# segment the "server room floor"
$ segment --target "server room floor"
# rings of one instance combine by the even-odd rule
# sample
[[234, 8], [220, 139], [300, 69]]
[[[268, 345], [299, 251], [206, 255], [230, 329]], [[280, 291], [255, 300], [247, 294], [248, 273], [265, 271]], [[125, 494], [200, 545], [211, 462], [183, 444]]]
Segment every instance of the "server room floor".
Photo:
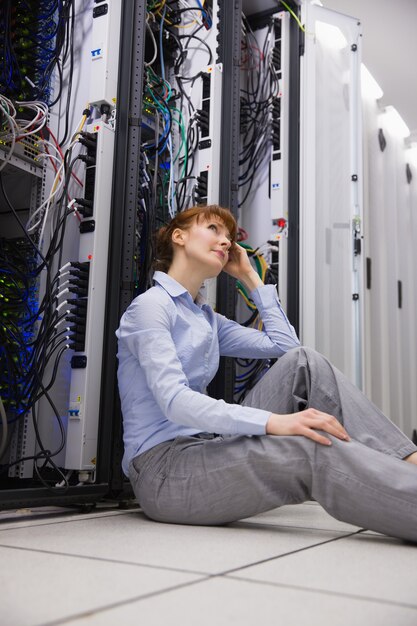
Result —
[[415, 626], [417, 622], [417, 547], [333, 520], [315, 501], [301, 505], [287, 506], [223, 527], [197, 527], [156, 523], [146, 519], [139, 508], [117, 509], [104, 503], [89, 513], [54, 508], [0, 512], [1, 607], [0, 620], [1, 626], [33, 626], [59, 624], [86, 625], [211, 626], [281, 624], [287, 626]]

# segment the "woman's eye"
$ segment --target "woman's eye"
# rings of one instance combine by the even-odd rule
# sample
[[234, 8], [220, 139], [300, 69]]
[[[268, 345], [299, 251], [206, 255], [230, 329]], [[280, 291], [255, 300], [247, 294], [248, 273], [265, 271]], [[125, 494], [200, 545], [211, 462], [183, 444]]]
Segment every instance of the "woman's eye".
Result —
[[217, 225], [213, 224], [211, 224], [210, 223], [209, 228], [214, 229], [215, 232], [217, 232], [218, 228], [217, 230]]

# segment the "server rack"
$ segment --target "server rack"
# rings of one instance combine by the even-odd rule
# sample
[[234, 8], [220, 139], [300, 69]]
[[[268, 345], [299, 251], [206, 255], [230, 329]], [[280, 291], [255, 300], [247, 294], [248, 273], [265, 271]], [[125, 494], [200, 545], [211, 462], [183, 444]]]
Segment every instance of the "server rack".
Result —
[[[93, 365], [98, 353], [87, 356], [83, 353], [85, 346], [80, 343], [75, 348], [73, 359], [78, 359], [75, 368], [80, 367], [78, 379], [82, 380], [85, 372], [90, 375], [86, 393], [90, 392], [94, 407], [88, 401], [86, 407], [76, 397], [74, 402], [69, 398], [68, 423], [64, 448], [58, 463], [59, 467], [78, 468], [80, 480], [78, 484], [55, 485], [47, 487], [29, 473], [20, 472], [15, 478], [3, 471], [0, 490], [0, 509], [26, 506], [57, 505], [62, 506], [92, 504], [106, 497], [121, 501], [131, 497], [131, 491], [127, 481], [123, 479], [117, 453], [120, 437], [115, 418], [98, 396], [97, 388], [103, 393], [103, 378], [97, 369], [101, 367], [101, 361]], [[90, 90], [90, 99], [101, 111], [107, 120], [110, 116], [109, 98], [114, 96], [114, 83], [118, 60], [117, 50], [119, 25], [118, 10], [121, 4], [116, 0], [111, 4], [96, 4], [86, 8], [81, 2], [67, 3], [74, 20], [76, 12], [88, 21], [92, 18], [98, 42], [93, 42], [92, 62], [105, 59], [96, 69]], [[106, 155], [108, 169], [99, 171], [101, 177], [105, 172], [105, 177], [94, 182], [98, 196], [96, 200], [100, 205], [100, 216], [91, 215], [91, 202], [87, 199], [81, 221], [80, 238], [84, 237], [84, 249], [93, 232], [105, 247], [108, 234], [108, 218], [105, 213], [108, 209], [108, 187], [112, 180], [113, 160], [111, 156], [113, 141], [111, 126], [98, 121], [87, 141], [96, 142], [96, 151]], [[94, 257], [97, 252], [96, 279], [90, 275], [90, 284], [94, 281], [91, 305], [106, 308], [105, 304], [99, 300], [104, 297], [103, 280], [107, 289], [107, 299], [111, 297], [111, 287], [99, 270], [107, 265], [107, 255], [92, 245], [91, 251], [79, 249], [81, 253]], [[26, 416], [19, 426], [26, 438], [31, 424], [30, 416]], [[112, 25], [117, 34], [109, 40], [109, 21], [99, 19], [113, 13]], [[37, 183], [37, 193], [31, 193], [38, 206], [41, 201], [41, 190]], [[88, 441], [91, 435], [93, 439], [89, 461], [84, 456], [89, 446]], [[100, 348], [102, 330], [90, 349]], [[25, 170], [32, 174], [34, 170], [33, 165], [25, 165]], [[78, 419], [85, 408], [88, 414], [84, 419]], [[13, 155], [11, 161], [22, 167]], [[113, 213], [118, 208], [112, 204], [110, 208]], [[128, 32], [132, 31], [134, 25], [128, 24]], [[91, 376], [100, 380], [92, 383]], [[76, 258], [72, 250], [70, 258]], [[94, 332], [89, 339], [91, 344]], [[143, 32], [137, 35], [143, 38]], [[98, 415], [101, 421], [97, 425]]]
[[[288, 135], [288, 149], [285, 180], [286, 189], [287, 235], [285, 294], [279, 294], [286, 304], [287, 315], [298, 333], [299, 325], [299, 126], [300, 104], [300, 57], [304, 51], [304, 37], [295, 20], [289, 20], [288, 62], [288, 74], [289, 80], [287, 97], [288, 113], [287, 131]], [[222, 117], [222, 161], [221, 170], [224, 174], [221, 182], [220, 195], [220, 203], [230, 207], [235, 216], [238, 217], [239, 187], [239, 169], [237, 164], [239, 159], [240, 87], [240, 73], [237, 60], [240, 56], [241, 24], [242, 2], [234, 2], [234, 8], [231, 12], [229, 5], [221, 22], [222, 32], [220, 36], [229, 51], [223, 61], [225, 68], [225, 86], [227, 90], [224, 94]], [[233, 403], [233, 393], [235, 366], [232, 359], [221, 359], [219, 372], [209, 389], [211, 395]], [[217, 300], [218, 310], [234, 320], [236, 312], [236, 298], [235, 281], [223, 274], [218, 282]], [[274, 7], [246, 16], [254, 31], [263, 28], [281, 11], [286, 10], [288, 6], [298, 15], [299, 7], [297, 2], [282, 5], [278, 2]], [[267, 216], [267, 222], [271, 231], [272, 218]]]
[[[142, 97], [145, 45], [146, 13], [145, 2], [122, 3], [119, 66], [124, 70], [120, 73], [117, 95], [117, 129], [115, 139], [110, 231], [103, 350], [103, 367], [101, 385], [96, 472], [94, 482], [53, 489], [40, 486], [34, 481], [9, 481], [0, 492], [0, 508], [48, 505], [92, 504], [104, 498], [125, 499], [132, 495], [129, 486], [121, 471], [122, 443], [122, 422], [116, 382], [116, 343], [115, 332], [121, 315], [130, 303], [134, 294], [134, 235], [138, 209], [138, 189], [141, 172], [141, 125], [143, 104]], [[229, 207], [236, 216], [238, 203], [239, 97], [240, 51], [242, 0], [234, 1], [232, 11], [229, 1], [218, 1], [219, 17], [219, 61], [223, 67], [221, 167], [222, 176], [219, 187], [219, 203]], [[294, 262], [288, 264], [291, 276], [288, 303], [291, 321], [297, 327], [298, 294], [297, 290], [298, 276], [297, 248], [298, 244], [298, 108], [300, 37], [299, 29], [292, 24], [291, 50], [291, 91], [290, 158], [294, 165], [290, 167], [289, 184], [292, 189], [289, 217], [289, 256]], [[217, 310], [234, 318], [236, 303], [234, 281], [228, 278], [218, 280], [217, 297]], [[230, 401], [233, 396], [234, 366], [231, 360], [226, 360], [212, 389], [212, 394]], [[272, 9], [262, 17], [270, 17]], [[294, 9], [298, 10], [297, 3], [291, 3]], [[101, 2], [95, 9], [102, 11]], [[255, 21], [261, 16], [251, 16]]]
[[[281, 300], [285, 302], [287, 315], [296, 332], [299, 333], [300, 317], [299, 303], [300, 299], [300, 263], [299, 259], [300, 219], [300, 63], [304, 55], [305, 37], [304, 32], [292, 16], [288, 21], [288, 62], [287, 108], [287, 162], [285, 183], [287, 188], [285, 203], [285, 211], [287, 219], [286, 238], [286, 259], [285, 294], [280, 294]], [[297, 16], [301, 16], [301, 2], [296, 1], [283, 4], [276, 2], [273, 7], [251, 14], [248, 9], [247, 19], [254, 31], [264, 28], [270, 22], [271, 17], [289, 9]]]

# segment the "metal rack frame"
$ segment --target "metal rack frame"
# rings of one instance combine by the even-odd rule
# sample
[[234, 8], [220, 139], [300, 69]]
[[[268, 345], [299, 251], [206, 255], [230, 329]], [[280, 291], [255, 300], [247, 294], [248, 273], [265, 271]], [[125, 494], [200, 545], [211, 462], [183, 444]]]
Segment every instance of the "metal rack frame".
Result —
[[[64, 492], [52, 492], [44, 487], [14, 488], [0, 490], [0, 510], [28, 506], [54, 505], [58, 506], [92, 504], [107, 497], [122, 500], [132, 497], [131, 487], [120, 469], [123, 452], [121, 407], [117, 391], [117, 344], [115, 333], [121, 316], [131, 302], [134, 289], [134, 238], [138, 201], [137, 195], [141, 138], [142, 90], [144, 63], [146, 19], [146, 2], [123, 2], [119, 62], [124, 71], [120, 73], [117, 97], [117, 124], [114, 162], [104, 341], [96, 483], [70, 487]], [[240, 56], [242, 0], [219, 0], [220, 31], [223, 71], [221, 171], [219, 202], [237, 216], [238, 206], [239, 158]], [[290, 128], [288, 278], [288, 316], [297, 329], [298, 321], [299, 177], [299, 59], [302, 42], [299, 29], [294, 21], [292, 25], [291, 41]], [[209, 389], [212, 395], [233, 402], [234, 364], [232, 359], [222, 359], [219, 372]], [[236, 295], [235, 280], [225, 275], [218, 280], [217, 293], [217, 310], [231, 318], [235, 317]]]

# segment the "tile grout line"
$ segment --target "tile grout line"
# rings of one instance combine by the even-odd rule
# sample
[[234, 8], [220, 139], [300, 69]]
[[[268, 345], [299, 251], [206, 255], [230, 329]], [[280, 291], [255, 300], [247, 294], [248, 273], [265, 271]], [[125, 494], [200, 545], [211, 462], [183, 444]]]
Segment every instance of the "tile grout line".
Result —
[[[336, 533], [345, 535], [352, 532], [357, 532], [346, 529], [344, 530], [332, 528], [328, 528], [305, 526], [298, 526], [290, 524], [275, 524], [252, 522], [246, 522], [233, 522], [230, 528], [234, 528], [241, 529], [239, 528], [248, 529], [260, 528], [269, 529], [289, 529], [299, 531], [304, 531]], [[362, 531], [366, 530], [358, 527], [357, 528]]]
[[348, 598], [354, 600], [364, 601], [393, 606], [397, 606], [405, 608], [409, 608], [417, 610], [417, 604], [412, 604], [387, 600], [379, 597], [363, 596], [356, 594], [335, 591], [318, 588], [310, 588], [299, 585], [295, 585], [264, 580], [259, 580], [236, 576], [231, 576], [227, 575], [221, 577], [239, 582], [244, 582], [270, 586], [282, 588], [321, 594], [324, 595], [331, 595], [344, 598]]
[[61, 557], [67, 557], [114, 564], [126, 565], [136, 567], [141, 567], [163, 571], [167, 571], [179, 573], [184, 573], [205, 576], [218, 575], [206, 572], [184, 569], [180, 569], [173, 567], [155, 565], [114, 559], [95, 556], [77, 554], [75, 553], [68, 553], [60, 551], [56, 551], [37, 548], [31, 548], [20, 546], [9, 545], [0, 543], [0, 548], [29, 552], [33, 552], [41, 554], [53, 555]]
[[42, 623], [42, 626], [57, 626], [71, 622], [76, 619], [80, 619], [84, 617], [90, 617], [96, 614], [106, 612], [110, 610], [144, 600], [152, 598], [156, 596], [175, 591], [207, 581], [216, 576], [206, 575], [204, 577], [196, 580], [183, 583], [145, 594], [110, 604], [99, 608], [86, 610], [86, 611], [49, 622]]
[[356, 535], [365, 531], [365, 528], [358, 531], [330, 539], [294, 550], [243, 565], [235, 568], [214, 573], [203, 572], [198, 570], [180, 569], [173, 567], [161, 566], [138, 562], [134, 562], [103, 557], [58, 551], [5, 544], [0, 543], [0, 548], [14, 550], [74, 558], [93, 561], [131, 566], [136, 567], [143, 567], [158, 570], [192, 574], [213, 577], [224, 577], [234, 573], [254, 566], [259, 565], [317, 547], [336, 541]]
[[87, 617], [113, 609], [161, 595], [215, 579], [228, 579], [236, 581], [243, 581], [248, 583], [295, 589], [325, 595], [333, 595], [360, 601], [375, 602], [406, 608], [417, 609], [416, 605], [392, 602], [382, 599], [317, 589], [310, 589], [299, 586], [274, 583], [267, 581], [258, 581], [236, 576], [230, 576], [229, 574], [243, 570], [250, 567], [304, 551], [365, 532], [366, 528], [361, 530], [312, 545], [243, 566], [214, 574], [209, 574], [187, 570], [180, 570], [173, 568], [105, 559], [98, 557], [92, 557], [63, 553], [59, 553], [43, 550], [33, 550], [25, 548], [0, 545], [5, 548], [26, 550], [93, 560], [144, 567], [161, 570], [174, 571], [178, 573], [187, 573], [201, 575], [202, 578], [162, 589], [98, 608], [88, 610], [84, 612], [42, 624], [42, 626], [58, 626], [83, 617]]
[[[94, 519], [99, 519], [111, 517], [116, 517], [124, 515], [128, 515], [137, 514], [140, 510], [140, 509], [133, 511], [116, 511], [109, 513], [106, 512], [93, 514], [88, 514], [87, 513], [88, 517], [84, 516], [86, 514], [79, 513], [83, 517], [68, 519], [62, 519], [54, 521], [46, 521], [43, 524], [40, 519], [38, 522], [32, 523], [29, 522], [24, 525], [17, 526], [13, 528], [1, 528], [2, 522], [0, 522], [0, 532], [5, 532], [11, 530], [16, 530], [25, 529], [29, 527], [38, 527], [55, 525], [60, 524], [73, 522], [88, 521]], [[9, 520], [4, 524], [13, 524], [13, 520]], [[25, 522], [20, 522], [16, 521], [16, 524]]]
[[138, 562], [134, 562], [103, 557], [58, 551], [7, 544], [0, 543], [0, 548], [45, 554], [66, 557], [109, 563], [124, 565], [144, 567], [165, 571], [169, 571], [187, 573], [206, 576], [224, 576], [258, 565], [316, 547], [364, 532], [365, 528], [361, 530], [338, 537], [334, 537], [330, 539], [295, 550], [277, 555], [258, 561], [253, 562], [228, 570], [213, 573], [163, 566], [154, 565]]
[[285, 557], [328, 544], [333, 542], [342, 540], [356, 535], [364, 532], [367, 529], [359, 529], [358, 531], [352, 532], [347, 534], [340, 537], [336, 537], [294, 550], [271, 557], [266, 558], [256, 562], [228, 570], [225, 571], [218, 574], [220, 576], [225, 576], [232, 573], [246, 569], [253, 566], [262, 564]]
[[[255, 584], [294, 589], [324, 595], [329, 595], [367, 602], [380, 603], [391, 606], [406, 608], [417, 609], [417, 606], [405, 603], [397, 603], [378, 598], [374, 598], [365, 596], [359, 596], [352, 594], [345, 594], [341, 592], [327, 591], [319, 589], [311, 589], [300, 586], [275, 583], [268, 581], [259, 581], [231, 576], [229, 576], [224, 573], [204, 575], [202, 578], [162, 589], [98, 608], [89, 610], [63, 618], [49, 622], [42, 623], [42, 626], [59, 626], [75, 620], [106, 612], [113, 609], [152, 598], [195, 585], [210, 581], [216, 579], [229, 579], [237, 582], [241, 581]], [[340, 538], [316, 544], [316, 546], [323, 545], [332, 541], [336, 541]], [[305, 550], [301, 549], [281, 556], [292, 554]], [[350, 535], [353, 536], [364, 531], [362, 530]]]
[[[86, 521], [111, 517], [116, 517], [124, 515], [135, 515], [142, 510], [140, 509], [128, 511], [118, 511], [107, 513], [106, 512], [93, 514], [88, 514], [88, 517], [80, 517], [68, 519], [61, 519], [54, 521], [45, 521], [43, 524], [41, 520], [37, 522], [29, 522], [25, 523], [21, 521], [16, 521], [16, 524], [21, 524], [23, 525], [12, 527], [2, 528], [2, 522], [0, 522], [0, 533], [13, 530], [25, 529], [31, 527], [40, 527], [75, 522]], [[332, 528], [327, 528], [304, 526], [296, 526], [288, 524], [273, 524], [242, 521], [235, 521], [227, 527], [232, 528], [265, 528], [269, 529], [280, 528], [300, 530], [340, 533], [340, 534], [350, 532], [346, 530], [340, 530]], [[12, 519], [4, 522], [6, 524], [13, 524]]]

